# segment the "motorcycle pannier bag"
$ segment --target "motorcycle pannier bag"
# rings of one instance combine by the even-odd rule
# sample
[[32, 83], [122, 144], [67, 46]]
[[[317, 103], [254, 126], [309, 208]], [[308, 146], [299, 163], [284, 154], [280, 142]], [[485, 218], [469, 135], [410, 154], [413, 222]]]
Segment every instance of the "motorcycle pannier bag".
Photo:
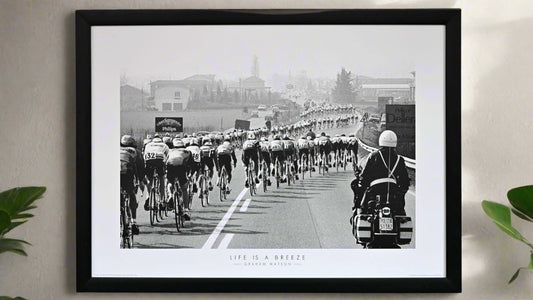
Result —
[[357, 243], [368, 243], [371, 241], [372, 237], [371, 219], [371, 215], [369, 214], [360, 214], [355, 217], [354, 224], [353, 226], [355, 227], [353, 232], [356, 239]]
[[405, 216], [397, 216], [395, 217], [399, 225], [398, 242], [399, 245], [403, 245], [411, 243], [413, 231], [413, 226], [412, 222], [411, 217]]

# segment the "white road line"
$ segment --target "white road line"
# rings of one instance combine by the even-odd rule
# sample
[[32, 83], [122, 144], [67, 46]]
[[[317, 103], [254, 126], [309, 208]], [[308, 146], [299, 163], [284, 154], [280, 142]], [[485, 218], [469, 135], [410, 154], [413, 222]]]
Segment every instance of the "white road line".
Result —
[[218, 224], [215, 229], [209, 237], [205, 244], [203, 245], [202, 249], [211, 249], [211, 248], [217, 239], [227, 222], [228, 222], [239, 203], [248, 190], [248, 188], [244, 188], [234, 201], [231, 206]]
[[229, 233], [225, 235], [218, 248], [219, 249], [226, 249], [230, 243], [234, 235], [235, 234]]
[[246, 212], [249, 205], [252, 199], [251, 198], [247, 198], [243, 204], [240, 209], [240, 212]]

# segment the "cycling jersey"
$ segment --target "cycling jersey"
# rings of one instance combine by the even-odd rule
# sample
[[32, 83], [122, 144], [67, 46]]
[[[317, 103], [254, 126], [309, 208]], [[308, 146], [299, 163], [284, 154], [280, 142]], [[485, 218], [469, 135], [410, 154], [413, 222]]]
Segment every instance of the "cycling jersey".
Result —
[[233, 146], [228, 142], [224, 142], [224, 143], [217, 147], [216, 151], [217, 155], [230, 155], [234, 150], [233, 151]]
[[200, 147], [200, 154], [201, 158], [207, 157], [208, 158], [213, 157], [214, 155], [214, 148], [209, 144], [204, 144], [204, 145]]
[[121, 174], [133, 173], [135, 169], [135, 161], [137, 154], [136, 150], [134, 148], [130, 147], [120, 147], [120, 152], [121, 170]]
[[201, 159], [200, 153], [201, 153], [200, 147], [196, 145], [191, 145], [186, 148], [186, 149], [191, 152], [192, 157], [194, 162], [196, 163], [200, 163]]
[[243, 150], [247, 151], [245, 150], [257, 149], [259, 145], [259, 142], [256, 140], [246, 140], [243, 145]]
[[189, 150], [182, 148], [174, 148], [169, 151], [168, 156], [166, 163], [167, 165], [176, 166], [182, 166], [187, 165], [192, 156], [191, 152]]
[[305, 139], [299, 139], [297, 144], [299, 149], [308, 149], [309, 147], [309, 142]]
[[165, 160], [169, 151], [169, 150], [168, 146], [164, 143], [160, 142], [151, 142], [146, 145], [144, 152], [144, 159], [145, 161], [156, 160]]
[[261, 142], [260, 144], [261, 152], [269, 152], [269, 148], [270, 144], [269, 142]]
[[270, 149], [272, 152], [283, 151], [285, 148], [283, 141], [279, 140], [275, 140], [270, 143]]

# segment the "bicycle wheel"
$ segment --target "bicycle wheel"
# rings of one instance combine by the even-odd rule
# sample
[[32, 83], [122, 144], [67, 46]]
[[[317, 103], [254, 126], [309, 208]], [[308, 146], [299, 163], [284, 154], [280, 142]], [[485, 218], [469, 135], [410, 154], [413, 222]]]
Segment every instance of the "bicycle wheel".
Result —
[[207, 205], [207, 199], [206, 201], [207, 194], [206, 189], [207, 191], [207, 183], [205, 175], [201, 174], [199, 180], [199, 186], [200, 198], [202, 207], [208, 206]]
[[180, 228], [182, 225], [181, 211], [180, 207], [180, 203], [182, 203], [182, 200], [180, 200], [180, 194], [182, 195], [181, 191], [178, 184], [177, 181], [174, 185], [175, 190], [174, 193], [173, 197], [174, 207], [173, 207], [175, 219], [176, 228], [178, 232], [180, 232]]
[[154, 224], [157, 220], [157, 211], [156, 194], [155, 189], [156, 188], [152, 187], [149, 197], [149, 204], [150, 222], [151, 226], [154, 226]]
[[279, 188], [280, 182], [280, 163], [278, 159], [276, 157], [275, 168], [276, 183], [276, 187]]
[[266, 192], [267, 190], [268, 178], [267, 171], [268, 173], [268, 168], [266, 164], [267, 163], [263, 161], [262, 168], [262, 172], [263, 188], [263, 192]]
[[120, 248], [125, 248], [126, 246], [125, 228], [126, 228], [125, 212], [123, 204], [123, 199], [121, 199], [120, 219]]
[[290, 186], [292, 174], [291, 173], [290, 162], [286, 161], [285, 164], [286, 167], [287, 181], [288, 186]]
[[251, 158], [249, 161], [247, 173], [247, 179], [249, 187], [250, 196], [252, 196], [254, 195], [255, 183], [253, 176], [254, 164], [253, 160]]
[[339, 156], [339, 152], [336, 152], [335, 156], [336, 164], [336, 170], [338, 173], [339, 169], [339, 163], [340, 161]]

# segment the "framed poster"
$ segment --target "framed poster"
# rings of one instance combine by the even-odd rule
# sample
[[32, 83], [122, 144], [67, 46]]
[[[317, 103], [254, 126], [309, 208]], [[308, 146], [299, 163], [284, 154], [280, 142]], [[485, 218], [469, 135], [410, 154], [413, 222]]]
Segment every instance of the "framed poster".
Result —
[[76, 11], [77, 109], [77, 291], [166, 292], [461, 292], [460, 10], [426, 10], [227, 11], [217, 10], [98, 10]]

